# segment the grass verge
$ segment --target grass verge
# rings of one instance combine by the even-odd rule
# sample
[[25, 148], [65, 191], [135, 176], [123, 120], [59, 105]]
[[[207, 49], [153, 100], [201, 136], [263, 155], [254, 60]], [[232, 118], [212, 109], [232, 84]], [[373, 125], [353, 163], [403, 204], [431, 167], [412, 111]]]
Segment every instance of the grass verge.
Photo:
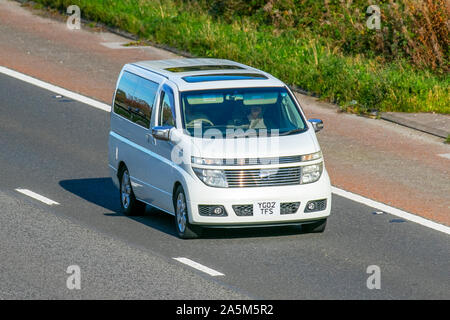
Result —
[[447, 73], [437, 74], [425, 69], [417, 69], [406, 60], [401, 58], [388, 62], [375, 56], [371, 58], [361, 54], [345, 54], [330, 45], [315, 32], [290, 29], [280, 33], [276, 28], [262, 27], [247, 17], [238, 17], [232, 22], [213, 17], [200, 6], [191, 1], [171, 0], [152, 1], [144, 0], [34, 0], [44, 5], [62, 10], [73, 4], [80, 6], [83, 18], [103, 23], [137, 35], [143, 39], [189, 52], [196, 56], [230, 59], [259, 68], [272, 74], [289, 84], [297, 86], [309, 92], [319, 95], [322, 99], [337, 103], [344, 110], [349, 112], [366, 113], [373, 109], [382, 111], [422, 112], [450, 113], [450, 79]]

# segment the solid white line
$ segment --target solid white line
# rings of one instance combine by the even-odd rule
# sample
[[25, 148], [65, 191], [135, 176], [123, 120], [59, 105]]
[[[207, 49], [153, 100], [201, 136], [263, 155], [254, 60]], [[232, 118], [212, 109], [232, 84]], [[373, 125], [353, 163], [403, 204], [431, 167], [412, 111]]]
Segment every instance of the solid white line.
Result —
[[[338, 195], [363, 204], [405, 219], [418, 223], [422, 225], [447, 234], [450, 234], [450, 228], [446, 226], [426, 219], [410, 213], [389, 206], [384, 204], [358, 195], [332, 186], [332, 192]], [[95, 100], [67, 90], [34, 78], [10, 69], [0, 66], [0, 73], [2, 73], [37, 86], [54, 92], [102, 110], [110, 112], [112, 108], [108, 105]], [[448, 154], [443, 154], [439, 156], [447, 157]]]
[[384, 204], [364, 197], [332, 186], [332, 192], [337, 195], [344, 197], [351, 200], [385, 212], [402, 218], [419, 224], [438, 231], [448, 234], [450, 234], [450, 227], [443, 225], [421, 217], [393, 207]]
[[12, 77], [26, 82], [45, 89], [56, 93], [68, 98], [84, 103], [101, 110], [109, 112], [111, 111], [111, 107], [106, 104], [79, 94], [75, 93], [57, 86], [50, 84], [32, 77], [4, 67], [0, 65], [0, 73], [2, 73]]
[[438, 156], [445, 158], [450, 159], [450, 153], [446, 153], [448, 154], [438, 154]]
[[225, 275], [221, 273], [205, 266], [198, 263], [187, 258], [180, 257], [178, 258], [172, 258], [178, 261], [191, 267], [206, 273], [212, 276], [223, 276]]
[[48, 205], [59, 205], [59, 203], [52, 200], [36, 193], [27, 189], [23, 189], [17, 188], [19, 189], [14, 189], [17, 191], [30, 197], [40, 201]]

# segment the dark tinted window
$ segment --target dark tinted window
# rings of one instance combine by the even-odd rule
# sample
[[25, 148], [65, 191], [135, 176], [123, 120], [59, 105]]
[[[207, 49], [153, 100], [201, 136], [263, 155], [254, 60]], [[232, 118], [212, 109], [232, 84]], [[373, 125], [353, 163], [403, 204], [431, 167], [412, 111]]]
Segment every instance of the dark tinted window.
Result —
[[132, 102], [132, 121], [147, 128], [149, 128], [155, 98], [157, 90], [159, 86], [157, 83], [141, 78], [140, 77], [138, 85], [134, 94], [134, 98]]
[[158, 88], [158, 84], [127, 72], [124, 72], [118, 87], [114, 104], [114, 112], [144, 127], [149, 128], [156, 92]]
[[175, 126], [175, 117], [174, 102], [174, 98], [172, 89], [168, 86], [164, 84], [163, 89], [163, 90], [161, 94], [161, 104], [159, 124], [161, 126]]
[[127, 72], [124, 72], [120, 80], [116, 93], [114, 104], [114, 112], [126, 118], [131, 120], [131, 113], [129, 107], [133, 98], [134, 92], [140, 78], [136, 76]]

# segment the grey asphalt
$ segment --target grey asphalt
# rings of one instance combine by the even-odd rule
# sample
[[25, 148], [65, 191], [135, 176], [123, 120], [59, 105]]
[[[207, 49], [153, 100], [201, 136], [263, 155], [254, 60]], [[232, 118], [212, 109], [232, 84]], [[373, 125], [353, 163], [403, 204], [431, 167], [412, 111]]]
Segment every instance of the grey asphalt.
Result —
[[[450, 250], [449, 236], [388, 214], [374, 215], [374, 209], [338, 196], [333, 196], [332, 214], [324, 234], [306, 234], [296, 227], [207, 231], [204, 238], [195, 240], [181, 240], [176, 237], [172, 217], [150, 208], [144, 216], [129, 218], [121, 215], [118, 194], [108, 176], [107, 161], [108, 113], [66, 98], [57, 99], [53, 93], [5, 76], [0, 75], [0, 294], [3, 299], [32, 298], [64, 298], [226, 299], [450, 299]], [[72, 291], [66, 288], [66, 270], [69, 265], [79, 265], [82, 273], [82, 290]], [[172, 257], [186, 257], [225, 274], [214, 278], [175, 261]], [[375, 264], [381, 269], [381, 290], [368, 290], [366, 268]], [[16, 192], [15, 188], [26, 188], [59, 202], [58, 206], [49, 206]]]

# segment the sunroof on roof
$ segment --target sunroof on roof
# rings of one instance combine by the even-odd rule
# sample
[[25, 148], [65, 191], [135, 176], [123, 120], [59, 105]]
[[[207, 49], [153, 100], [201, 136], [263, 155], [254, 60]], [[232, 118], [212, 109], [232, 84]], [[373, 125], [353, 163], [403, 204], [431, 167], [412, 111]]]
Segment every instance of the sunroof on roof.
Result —
[[198, 66], [190, 66], [176, 67], [166, 68], [165, 70], [172, 72], [187, 72], [198, 71], [219, 70], [232, 70], [245, 69], [241, 67], [234, 65], [200, 65]]
[[230, 74], [218, 74], [200, 75], [186, 76], [182, 78], [185, 81], [189, 83], [203, 82], [212, 81], [216, 81], [239, 80], [262, 80], [267, 79], [267, 77], [261, 74], [239, 73], [234, 73]]

